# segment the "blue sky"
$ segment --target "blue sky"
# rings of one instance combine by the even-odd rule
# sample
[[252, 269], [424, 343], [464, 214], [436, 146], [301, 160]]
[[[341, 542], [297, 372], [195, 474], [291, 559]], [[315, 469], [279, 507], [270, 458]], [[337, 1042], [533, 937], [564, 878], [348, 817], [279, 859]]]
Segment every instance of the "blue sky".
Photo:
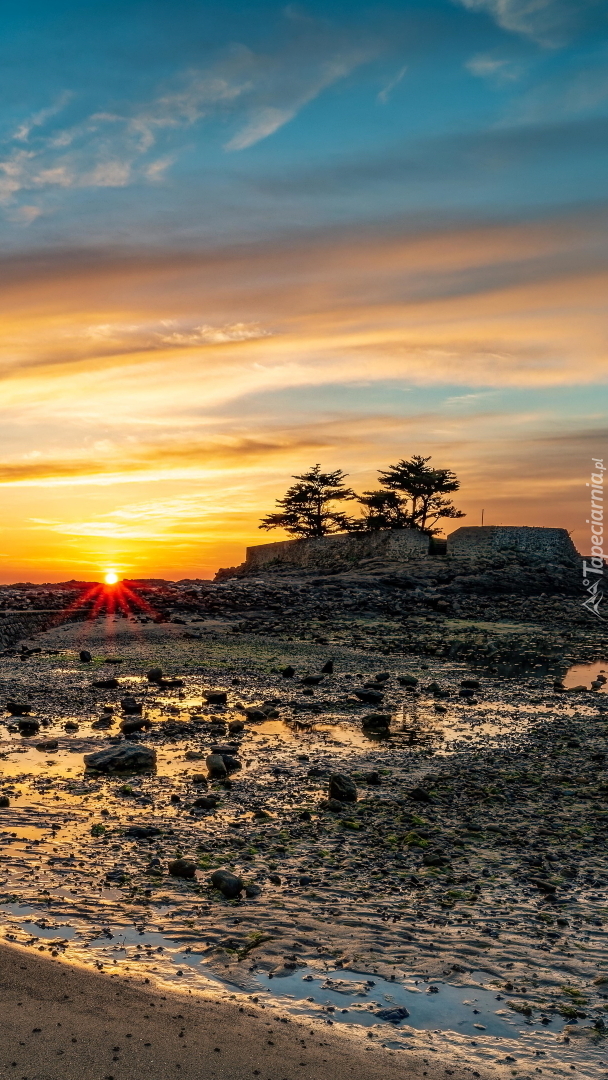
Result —
[[463, 477], [461, 504], [474, 524], [480, 507], [503, 524], [566, 524], [584, 549], [584, 480], [589, 452], [605, 442], [608, 98], [608, 3], [604, 0], [427, 0], [423, 3], [224, 4], [184, 2], [20, 2], [5, 2], [0, 13], [0, 287], [3, 291], [0, 477], [12, 524], [0, 531], [0, 578], [96, 575], [110, 560], [126, 572], [190, 574], [235, 561], [291, 475], [313, 462], [346, 469], [361, 489], [395, 458], [425, 452]]

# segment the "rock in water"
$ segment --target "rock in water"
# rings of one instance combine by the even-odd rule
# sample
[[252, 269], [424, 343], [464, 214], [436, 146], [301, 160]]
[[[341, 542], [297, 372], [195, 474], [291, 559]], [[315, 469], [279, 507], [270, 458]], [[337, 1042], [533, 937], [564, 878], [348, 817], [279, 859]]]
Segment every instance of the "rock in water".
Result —
[[197, 866], [195, 862], [189, 859], [179, 858], [169, 863], [169, 873], [173, 876], [186, 879], [191, 879], [195, 878]]
[[225, 705], [227, 701], [227, 692], [218, 690], [209, 690], [203, 692], [203, 696], [208, 704], [221, 705]]
[[125, 734], [125, 736], [150, 728], [152, 725], [149, 719], [142, 717], [138, 717], [121, 721], [119, 726], [121, 731]]
[[227, 774], [227, 769], [223, 757], [219, 754], [210, 754], [206, 759], [206, 764], [211, 778], [225, 778]]
[[155, 667], [150, 669], [147, 673], [147, 679], [149, 683], [158, 683], [162, 680], [163, 676], [163, 670], [159, 667]]
[[9, 698], [6, 704], [6, 708], [9, 713], [14, 716], [21, 716], [31, 712], [31, 705], [27, 702], [18, 702]]
[[330, 776], [329, 781], [329, 795], [330, 799], [335, 799], [342, 802], [357, 802], [357, 789], [353, 780], [345, 774], [335, 773]]
[[10, 805], [10, 800], [8, 796], [4, 795], [0, 795], [0, 808], [8, 808]]
[[386, 1008], [376, 1011], [374, 1015], [380, 1019], [394, 1023], [399, 1023], [410, 1015], [407, 1009], [403, 1007], [396, 1007], [392, 1008]]
[[145, 771], [155, 768], [157, 758], [156, 751], [148, 747], [136, 745], [118, 745], [107, 749], [83, 756], [86, 768], [101, 772], [110, 773], [128, 771]]
[[143, 707], [142, 703], [137, 701], [134, 697], [129, 696], [121, 699], [121, 706], [125, 714], [132, 715], [141, 715]]
[[211, 876], [211, 884], [223, 894], [227, 898], [231, 899], [236, 897], [242, 892], [244, 885], [242, 879], [236, 876], [229, 871], [224, 869], [218, 869]]
[[81, 650], [79, 654], [80, 661], [84, 663], [88, 663], [92, 661], [92, 654], [87, 650]]
[[371, 713], [363, 717], [362, 724], [363, 728], [378, 731], [389, 731], [391, 719], [391, 714], [375, 713]]

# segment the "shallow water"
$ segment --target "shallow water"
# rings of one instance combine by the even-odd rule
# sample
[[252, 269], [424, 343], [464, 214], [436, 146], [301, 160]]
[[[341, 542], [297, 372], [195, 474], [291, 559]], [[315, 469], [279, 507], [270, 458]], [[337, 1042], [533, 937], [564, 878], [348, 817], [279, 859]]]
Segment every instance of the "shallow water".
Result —
[[572, 666], [565, 675], [563, 681], [567, 689], [571, 688], [578, 685], [585, 685], [588, 689], [592, 688], [591, 684], [600, 676], [604, 676], [606, 680], [601, 686], [593, 688], [602, 693], [608, 693], [608, 661], [598, 661], [592, 664], [580, 664]]

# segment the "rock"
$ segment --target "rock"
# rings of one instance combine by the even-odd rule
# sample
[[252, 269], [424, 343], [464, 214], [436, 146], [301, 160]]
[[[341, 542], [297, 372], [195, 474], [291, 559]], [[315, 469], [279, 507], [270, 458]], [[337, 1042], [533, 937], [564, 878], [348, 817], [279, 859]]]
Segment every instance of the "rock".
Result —
[[245, 723], [240, 720], [230, 721], [228, 725], [228, 730], [232, 733], [239, 733], [245, 729]]
[[371, 689], [354, 690], [355, 695], [362, 703], [372, 705], [382, 703], [384, 694], [379, 691]]
[[262, 722], [269, 718], [264, 710], [257, 708], [247, 708], [245, 712], [247, 719], [251, 722], [257, 723], [258, 722]]
[[210, 880], [212, 885], [222, 893], [225, 897], [230, 899], [235, 898], [243, 891], [244, 886], [242, 878], [236, 876], [229, 871], [224, 869], [219, 869], [212, 874]]
[[6, 808], [10, 807], [10, 800], [8, 796], [4, 795], [0, 795], [0, 808]]
[[309, 686], [316, 686], [320, 684], [323, 680], [324, 676], [322, 675], [309, 675], [305, 676], [300, 680], [302, 685]]
[[196, 871], [197, 867], [195, 862], [189, 859], [183, 858], [179, 858], [170, 862], [168, 867], [170, 875], [185, 879], [194, 879], [196, 875]]
[[207, 786], [208, 782], [207, 776], [202, 773], [193, 773], [191, 779], [193, 784]]
[[223, 757], [219, 754], [209, 754], [206, 759], [206, 763], [210, 777], [213, 778], [223, 778], [227, 776], [227, 769]]
[[281, 877], [277, 873], [273, 873], [269, 875], [269, 881], [273, 884], [277, 885], [281, 885], [282, 881]]
[[94, 729], [106, 729], [114, 725], [115, 719], [111, 716], [105, 716], [91, 723], [91, 727]]
[[75, 732], [79, 730], [79, 724], [74, 721], [68, 721], [63, 725], [65, 732]]
[[284, 678], [292, 678], [295, 674], [295, 667], [289, 665], [282, 669], [281, 673]]
[[437, 852], [424, 853], [422, 861], [424, 866], [439, 867], [449, 865], [449, 861], [448, 858]]
[[299, 877], [298, 882], [299, 886], [309, 886], [312, 880], [309, 875], [304, 874]]
[[398, 676], [398, 681], [401, 686], [409, 686], [416, 687], [418, 684], [418, 680], [416, 677], [409, 675]]
[[463, 679], [460, 683], [461, 688], [467, 689], [474, 690], [480, 689], [480, 684], [479, 680], [471, 679]]
[[389, 730], [391, 719], [391, 714], [375, 713], [370, 713], [362, 718], [362, 725], [364, 729], [383, 730]]
[[181, 802], [181, 797], [176, 793], [172, 793], [170, 796], [170, 803], [175, 804]]
[[117, 689], [119, 686], [119, 681], [115, 678], [109, 678], [111, 679], [93, 681], [92, 688], [99, 689]]
[[88, 663], [92, 661], [92, 654], [87, 650], [80, 650], [79, 657], [80, 661], [84, 663]]
[[416, 787], [409, 792], [409, 798], [413, 799], [414, 801], [431, 803], [433, 801], [432, 797], [424, 788], [420, 787]]
[[190, 761], [193, 760], [201, 760], [205, 758], [205, 753], [201, 751], [188, 750], [185, 755], [185, 759]]
[[131, 771], [145, 771], [155, 768], [157, 757], [155, 749], [138, 745], [117, 745], [110, 748], [90, 754], [84, 755], [85, 766], [95, 771], [109, 773]]
[[18, 720], [18, 730], [23, 737], [30, 737], [38, 733], [40, 729], [40, 723], [37, 719], [24, 717]]
[[156, 826], [147, 826], [131, 825], [126, 830], [125, 835], [138, 839], [149, 839], [161, 834], [161, 829]]
[[118, 665], [122, 663], [122, 658], [113, 657], [109, 657], [104, 659], [104, 664], [114, 665]]
[[141, 715], [143, 708], [142, 702], [137, 702], [134, 697], [129, 696], [121, 699], [121, 706], [124, 712], [129, 715]]
[[392, 1008], [384, 1008], [375, 1012], [375, 1016], [381, 1019], [395, 1024], [399, 1023], [410, 1015], [407, 1009], [403, 1007], [396, 1007]]
[[371, 771], [364, 774], [364, 780], [370, 785], [380, 785], [382, 782], [380, 775], [378, 771]]
[[250, 884], [245, 887], [245, 894], [247, 898], [254, 898], [259, 896], [262, 891], [260, 886], [256, 884]]
[[212, 690], [202, 692], [207, 704], [223, 705], [227, 703], [227, 691]]
[[215, 796], [202, 796], [194, 800], [193, 807], [199, 809], [211, 810], [216, 808], [219, 803], [219, 798]]
[[163, 677], [163, 673], [162, 668], [158, 667], [152, 667], [147, 673], [147, 679], [149, 683], [159, 683]]
[[242, 769], [242, 764], [239, 759], [231, 755], [225, 754], [221, 754], [226, 770], [228, 773], [236, 771]]
[[6, 709], [12, 716], [22, 716], [28, 714], [31, 710], [31, 705], [27, 702], [18, 702], [9, 698], [6, 704]]
[[129, 719], [122, 720], [119, 726], [121, 731], [126, 735], [141, 731], [145, 729], [149, 729], [152, 725], [150, 720], [142, 717]]
[[334, 670], [334, 664], [333, 660], [329, 660], [321, 667], [321, 672], [327, 674], [333, 674]]
[[52, 739], [46, 741], [35, 744], [36, 745], [36, 749], [42, 752], [47, 752], [56, 750], [58, 747], [58, 739]]
[[329, 797], [343, 802], [357, 802], [357, 789], [355, 783], [349, 776], [339, 773], [333, 773], [329, 779]]
[[472, 699], [474, 696], [474, 690], [466, 688], [461, 688], [458, 693], [460, 698], [467, 698]]
[[534, 877], [532, 877], [528, 879], [529, 883], [537, 887], [541, 891], [547, 894], [556, 894], [556, 886], [545, 879]]

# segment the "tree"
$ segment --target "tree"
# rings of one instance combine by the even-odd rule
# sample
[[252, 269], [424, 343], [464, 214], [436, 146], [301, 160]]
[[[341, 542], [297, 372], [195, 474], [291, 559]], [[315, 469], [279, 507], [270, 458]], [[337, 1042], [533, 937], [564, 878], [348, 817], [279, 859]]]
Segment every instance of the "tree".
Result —
[[401, 502], [407, 522], [406, 527], [426, 532], [432, 535], [440, 530], [434, 527], [440, 518], [460, 518], [466, 516], [462, 511], [456, 509], [447, 495], [459, 489], [460, 484], [454, 472], [448, 469], [433, 469], [427, 465], [431, 458], [415, 455], [407, 461], [403, 459], [379, 474], [380, 484], [389, 491], [396, 494]]
[[263, 518], [258, 528], [265, 530], [281, 528], [296, 537], [319, 537], [332, 533], [346, 531], [352, 523], [347, 515], [331, 508], [332, 503], [355, 499], [355, 493], [344, 485], [345, 474], [342, 470], [326, 473], [320, 472], [320, 465], [317, 464], [306, 473], [292, 477], [297, 481], [276, 504], [282, 509]]
[[404, 528], [408, 527], [408, 522], [405, 502], [396, 492], [385, 490], [375, 490], [373, 491], [365, 491], [358, 501], [363, 507], [363, 516], [353, 521], [350, 531], [375, 531]]

